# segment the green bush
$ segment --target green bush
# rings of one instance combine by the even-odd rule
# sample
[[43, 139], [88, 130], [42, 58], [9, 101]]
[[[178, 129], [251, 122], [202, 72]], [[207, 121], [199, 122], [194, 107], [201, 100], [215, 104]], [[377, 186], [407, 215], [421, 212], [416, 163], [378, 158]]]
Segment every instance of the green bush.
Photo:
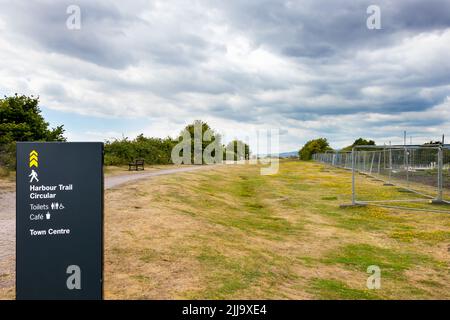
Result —
[[312, 155], [316, 153], [321, 153], [332, 149], [329, 145], [329, 144], [326, 138], [318, 138], [320, 139], [316, 139], [308, 141], [302, 148], [299, 152], [299, 156], [301, 160], [310, 160], [312, 159]]
[[[367, 140], [362, 138], [357, 138], [353, 143], [353, 144], [342, 149], [342, 151], [352, 151], [354, 146], [362, 146], [371, 145], [375, 146], [376, 145], [375, 141], [371, 140]], [[358, 148], [358, 151], [367, 150], [371, 150], [373, 149], [367, 148]]]
[[40, 113], [39, 98], [29, 97], [22, 95], [17, 95], [0, 99], [0, 166], [11, 169], [15, 168], [15, 147], [17, 141], [66, 141], [63, 135], [64, 131], [63, 126], [59, 126], [55, 128], [51, 129]]
[[125, 165], [136, 159], [144, 159], [146, 164], [171, 164], [171, 152], [176, 143], [177, 142], [169, 137], [164, 139], [158, 138], [146, 138], [142, 134], [133, 140], [126, 138], [120, 140], [106, 141], [105, 146], [105, 150], [104, 161], [105, 165]]

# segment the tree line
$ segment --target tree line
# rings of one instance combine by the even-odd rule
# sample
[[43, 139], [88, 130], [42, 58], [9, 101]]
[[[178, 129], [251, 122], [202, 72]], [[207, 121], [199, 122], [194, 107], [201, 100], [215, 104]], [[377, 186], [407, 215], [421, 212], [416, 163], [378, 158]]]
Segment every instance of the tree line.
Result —
[[[20, 95], [11, 96], [0, 99], [0, 166], [9, 169], [15, 169], [15, 158], [16, 142], [23, 141], [66, 141], [64, 134], [65, 130], [63, 124], [52, 129], [42, 116], [39, 104], [39, 97]], [[202, 138], [201, 147], [203, 152], [209, 143], [221, 138], [219, 134], [210, 127], [207, 123], [197, 119], [191, 124], [187, 125], [176, 138], [168, 137], [164, 138], [146, 137], [142, 134], [132, 139], [124, 138], [105, 141], [104, 156], [105, 165], [125, 165], [136, 159], [144, 159], [147, 164], [172, 164], [171, 155], [172, 150], [183, 138], [183, 133], [188, 132], [192, 139], [192, 151], [194, 147], [194, 129], [196, 125], [201, 127]], [[226, 145], [222, 145], [222, 158], [235, 160], [248, 159], [250, 155], [250, 149], [248, 145], [240, 140], [235, 139]], [[211, 136], [209, 140], [204, 140], [203, 136], [207, 131]]]
[[[131, 140], [127, 138], [113, 140], [105, 142], [105, 150], [104, 161], [105, 165], [124, 165], [135, 159], [144, 159], [146, 164], [172, 164], [171, 154], [174, 147], [185, 139], [185, 134], [188, 134], [190, 139], [191, 159], [190, 163], [195, 163], [194, 159], [195, 137], [195, 127], [200, 128], [198, 133], [200, 134], [199, 143], [202, 155], [209, 144], [220, 140], [221, 136], [206, 123], [200, 120], [195, 120], [194, 122], [186, 126], [181, 132], [177, 138], [168, 137], [164, 139], [160, 138], [146, 137], [142, 134]], [[234, 139], [226, 145], [222, 145], [220, 149], [223, 154], [219, 157], [224, 160], [236, 160], [249, 159], [250, 155], [250, 148], [247, 144], [237, 139]], [[210, 136], [207, 140], [205, 137], [207, 131]], [[214, 150], [211, 155], [215, 157]]]
[[[329, 144], [328, 140], [325, 138], [314, 139], [309, 141], [300, 149], [298, 153], [301, 160], [311, 160], [313, 154], [318, 153], [323, 153], [329, 151], [335, 151]], [[350, 145], [340, 150], [341, 151], [352, 151], [353, 147], [357, 146], [368, 145], [376, 145], [374, 140], [367, 140], [362, 138], [358, 138]]]
[[[313, 154], [318, 153], [324, 153], [328, 151], [335, 151], [329, 144], [328, 140], [325, 138], [317, 138], [319, 139], [314, 139], [307, 142], [305, 144], [298, 152], [298, 155], [301, 160], [311, 160]], [[338, 151], [350, 152], [356, 146], [367, 146], [376, 145], [375, 140], [367, 140], [363, 138], [357, 138], [352, 144], [341, 149]], [[430, 141], [421, 145], [425, 147], [430, 146], [436, 146], [443, 145], [443, 141]], [[445, 159], [450, 158], [450, 150], [444, 149], [443, 153]], [[362, 147], [357, 150], [371, 150], [370, 148], [366, 148]], [[418, 152], [423, 152], [422, 150]]]

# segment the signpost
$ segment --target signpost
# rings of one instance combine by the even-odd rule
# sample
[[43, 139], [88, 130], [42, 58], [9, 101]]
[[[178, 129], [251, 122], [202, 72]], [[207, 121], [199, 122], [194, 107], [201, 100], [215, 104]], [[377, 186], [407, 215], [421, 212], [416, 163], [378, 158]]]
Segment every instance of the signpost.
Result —
[[17, 147], [16, 204], [16, 299], [103, 299], [103, 143], [27, 142], [18, 142]]

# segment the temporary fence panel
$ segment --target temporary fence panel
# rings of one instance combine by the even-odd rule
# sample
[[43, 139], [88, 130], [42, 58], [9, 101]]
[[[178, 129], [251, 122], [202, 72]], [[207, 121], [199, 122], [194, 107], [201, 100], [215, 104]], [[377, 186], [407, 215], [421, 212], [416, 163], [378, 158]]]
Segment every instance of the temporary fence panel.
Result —
[[[412, 208], [420, 208], [419, 203], [427, 204], [427, 209], [429, 203], [450, 204], [450, 146], [410, 146], [357, 146], [350, 152], [331, 152], [314, 154], [313, 160], [333, 166], [352, 170], [352, 204], [382, 204], [403, 203]], [[445, 205], [444, 210], [450, 209]]]

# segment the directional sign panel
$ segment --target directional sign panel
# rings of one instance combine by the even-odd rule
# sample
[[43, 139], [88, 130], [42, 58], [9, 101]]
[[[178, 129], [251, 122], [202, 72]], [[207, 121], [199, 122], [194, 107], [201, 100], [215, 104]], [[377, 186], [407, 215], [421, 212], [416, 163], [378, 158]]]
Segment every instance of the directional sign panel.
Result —
[[16, 299], [102, 299], [103, 295], [103, 143], [74, 143], [56, 142], [44, 143], [17, 143], [16, 208]]

